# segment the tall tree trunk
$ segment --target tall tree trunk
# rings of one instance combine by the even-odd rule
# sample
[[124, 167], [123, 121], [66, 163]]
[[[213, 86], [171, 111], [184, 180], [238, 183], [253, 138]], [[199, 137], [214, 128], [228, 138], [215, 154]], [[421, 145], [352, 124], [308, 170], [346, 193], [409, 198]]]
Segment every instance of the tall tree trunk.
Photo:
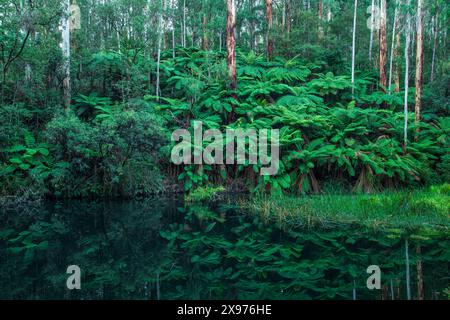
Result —
[[203, 35], [202, 42], [202, 49], [204, 50], [208, 50], [209, 45], [208, 41], [207, 26], [207, 22], [206, 13], [204, 13], [202, 19], [202, 31]]
[[291, 1], [293, 0], [286, 0], [288, 1], [287, 5], [286, 20], [286, 30], [289, 38], [291, 32], [292, 26], [292, 5]]
[[[406, 150], [408, 139], [408, 101], [409, 79], [409, 69], [410, 65], [409, 56], [410, 52], [411, 30], [411, 18], [409, 12], [406, 15], [406, 24], [405, 31], [406, 35], [405, 44], [405, 67], [404, 100], [404, 150]], [[410, 0], [408, 0], [407, 5], [409, 8]]]
[[[236, 18], [235, 14], [236, 10], [235, 4], [235, 0], [227, 0], [227, 24], [226, 28], [227, 34], [227, 65], [228, 75], [230, 88], [233, 92], [237, 87], [236, 59]], [[229, 115], [228, 120], [230, 123], [234, 117], [234, 105], [233, 108]]]
[[434, 80], [435, 64], [436, 58], [436, 54], [438, 35], [438, 19], [439, 17], [437, 13], [434, 19], [433, 34], [433, 48], [432, 59], [430, 77], [430, 82], [433, 82]]
[[273, 53], [273, 44], [272, 35], [273, 19], [272, 4], [272, 0], [265, 0], [266, 8], [267, 31], [266, 42], [266, 53], [269, 60], [272, 57]]
[[175, 30], [175, 24], [176, 26], [175, 19], [175, 6], [173, 2], [173, 0], [171, 0], [172, 18], [172, 56], [174, 60], [176, 56], [176, 47]]
[[256, 25], [254, 15], [253, 9], [254, 11], [254, 0], [249, 0], [248, 4], [249, 6], [249, 8], [248, 9], [251, 14], [251, 17], [249, 23], [250, 30], [249, 31], [250, 38], [249, 41], [249, 46], [251, 50], [255, 50], [256, 49], [255, 38]]
[[[375, 14], [375, 22], [374, 39], [376, 39], [376, 43], [378, 43], [378, 48], [380, 48], [380, 26], [381, 20], [380, 15], [381, 15], [380, 11], [381, 3], [380, 5], [380, 0], [376, 0], [376, 4], [375, 5], [377, 9], [378, 14], [379, 15]], [[380, 64], [379, 54], [375, 54], [374, 58], [373, 56], [375, 70], [376, 69], [379, 70]], [[375, 42], [374, 45], [375, 47]]]
[[369, 52], [369, 61], [372, 61], [373, 43], [374, 38], [375, 22], [375, 15], [376, 11], [375, 0], [372, 0], [372, 3], [370, 8], [371, 10], [371, 26], [370, 31], [371, 31], [370, 35]]
[[70, 71], [70, 21], [70, 0], [65, 0], [63, 4], [63, 10], [64, 16], [61, 21], [62, 37], [62, 41], [61, 45], [63, 56], [63, 75], [64, 73], [63, 84], [64, 106], [67, 111], [70, 107], [71, 99], [71, 94]]
[[236, 53], [235, 49], [236, 43], [236, 27], [235, 4], [235, 0], [227, 0], [227, 28], [226, 26], [227, 32], [227, 63], [228, 75], [230, 83], [230, 89], [235, 90], [237, 86], [236, 61]]
[[156, 83], [156, 95], [159, 100], [160, 94], [160, 71], [161, 51], [163, 31], [163, 12], [165, 8], [165, 0], [162, 0], [162, 3], [159, 9], [158, 22], [158, 29], [157, 60]]
[[318, 16], [319, 20], [318, 33], [318, 37], [319, 41], [321, 41], [323, 37], [324, 32], [323, 29], [323, 16], [324, 12], [323, 1], [321, 0], [319, 0], [318, 7]]
[[357, 14], [358, 0], [355, 0], [354, 5], [354, 17], [353, 28], [352, 47], [352, 69], [351, 74], [352, 90], [352, 94], [354, 94], [355, 76], [355, 68], [356, 48], [356, 32]]
[[[400, 63], [399, 58], [401, 43], [401, 34], [398, 30], [398, 32], [396, 32], [396, 45], [394, 49], [394, 63], [395, 65], [394, 74], [395, 92], [400, 92], [400, 79], [401, 67]], [[397, 21], [400, 23], [400, 20]]]
[[424, 38], [423, 35], [423, 0], [418, 0], [417, 15], [417, 29], [416, 52], [416, 74], [415, 85], [416, 89], [415, 98], [415, 120], [416, 132], [418, 132], [418, 126], [421, 119], [421, 106], [422, 102], [421, 99], [422, 95], [423, 77], [423, 64], [424, 60], [423, 43]]
[[393, 65], [395, 48], [396, 41], [395, 43], [396, 35], [396, 29], [398, 22], [398, 9], [395, 2], [394, 3], [395, 9], [392, 36], [391, 50], [390, 55], [389, 74], [389, 79], [388, 90], [390, 95], [392, 90], [391, 90], [393, 75]]
[[386, 20], [386, 0], [381, 0], [380, 13], [380, 85], [384, 91], [387, 86], [386, 68], [387, 56], [387, 43]]
[[183, 47], [186, 47], [187, 39], [186, 21], [186, 0], [183, 0]]

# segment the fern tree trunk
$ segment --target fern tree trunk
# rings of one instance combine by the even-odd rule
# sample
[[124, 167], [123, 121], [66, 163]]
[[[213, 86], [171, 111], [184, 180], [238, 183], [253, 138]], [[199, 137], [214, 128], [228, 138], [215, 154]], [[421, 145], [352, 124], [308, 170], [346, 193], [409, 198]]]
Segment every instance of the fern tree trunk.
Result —
[[419, 123], [421, 119], [421, 109], [422, 101], [421, 101], [423, 82], [423, 74], [424, 52], [424, 48], [423, 43], [424, 39], [423, 32], [423, 0], [418, 0], [417, 13], [417, 23], [416, 58], [416, 71], [415, 86], [416, 90], [415, 97], [415, 120], [416, 132], [417, 132]]

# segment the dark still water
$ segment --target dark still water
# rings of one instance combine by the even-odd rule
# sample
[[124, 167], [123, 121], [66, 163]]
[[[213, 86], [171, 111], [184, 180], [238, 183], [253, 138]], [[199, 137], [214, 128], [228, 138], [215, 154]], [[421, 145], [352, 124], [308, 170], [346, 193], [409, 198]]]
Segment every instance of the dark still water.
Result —
[[[113, 202], [89, 202], [75, 201], [45, 204], [39, 208], [20, 210], [3, 210], [0, 215], [0, 299], [355, 299], [406, 299], [409, 291], [411, 299], [449, 299], [449, 287], [450, 238], [448, 234], [431, 231], [418, 233], [395, 230], [377, 233], [347, 225], [336, 225], [319, 228], [296, 227], [286, 231], [273, 224], [266, 224], [256, 216], [240, 212], [224, 202], [206, 206], [185, 204], [177, 199], [149, 199], [141, 201]], [[69, 276], [66, 272], [68, 265], [78, 265], [81, 270], [81, 290], [67, 290], [66, 281]], [[381, 268], [381, 290], [369, 290], [366, 283], [369, 275], [366, 268], [375, 264]]]

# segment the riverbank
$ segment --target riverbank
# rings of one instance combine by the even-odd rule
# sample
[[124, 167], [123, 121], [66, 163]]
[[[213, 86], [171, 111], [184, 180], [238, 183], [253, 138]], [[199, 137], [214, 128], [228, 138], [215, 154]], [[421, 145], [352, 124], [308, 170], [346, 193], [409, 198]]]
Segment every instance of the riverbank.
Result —
[[297, 197], [259, 197], [240, 203], [241, 208], [249, 211], [253, 214], [258, 214], [267, 222], [275, 222], [284, 227], [296, 227], [308, 225], [329, 225], [337, 223], [355, 224], [366, 227], [377, 229], [393, 228], [420, 229], [433, 228], [450, 229], [449, 208], [450, 201], [449, 184], [440, 186], [436, 186], [423, 190], [384, 193], [378, 194], [328, 195]]

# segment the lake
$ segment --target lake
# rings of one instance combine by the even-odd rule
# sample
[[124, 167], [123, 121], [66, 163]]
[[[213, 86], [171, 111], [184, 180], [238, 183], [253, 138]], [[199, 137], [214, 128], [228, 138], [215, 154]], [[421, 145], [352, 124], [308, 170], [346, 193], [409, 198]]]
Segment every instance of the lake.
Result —
[[[42, 206], [4, 209], [0, 214], [0, 299], [346, 299], [419, 299], [449, 299], [449, 287], [450, 238], [448, 234], [432, 230], [418, 232], [399, 229], [390, 229], [379, 232], [356, 226], [330, 223], [322, 226], [301, 225], [281, 228], [274, 223], [266, 223], [255, 213], [244, 212], [233, 204], [233, 200], [222, 200], [207, 204], [189, 204], [178, 198], [151, 198], [138, 201], [84, 201], [44, 202]], [[81, 290], [67, 290], [67, 267], [71, 265], [78, 265], [81, 271]], [[379, 266], [381, 273], [381, 288], [370, 290], [367, 286], [367, 268], [372, 265]]]

